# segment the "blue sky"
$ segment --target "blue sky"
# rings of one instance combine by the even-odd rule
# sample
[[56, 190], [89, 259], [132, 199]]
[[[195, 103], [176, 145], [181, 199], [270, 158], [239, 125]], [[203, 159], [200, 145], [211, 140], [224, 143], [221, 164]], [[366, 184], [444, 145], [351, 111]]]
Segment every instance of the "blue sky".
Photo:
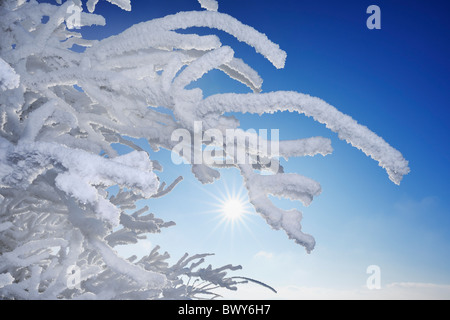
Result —
[[[256, 214], [247, 214], [245, 223], [228, 224], [220, 223], [216, 198], [230, 190], [241, 190], [242, 180], [235, 170], [222, 171], [222, 180], [212, 185], [203, 186], [195, 180], [188, 166], [173, 166], [169, 153], [150, 153], [153, 158], [165, 163], [165, 170], [158, 175], [169, 182], [182, 174], [185, 179], [169, 196], [149, 202], [152, 212], [163, 219], [176, 221], [177, 225], [134, 247], [141, 252], [158, 244], [176, 259], [185, 253], [217, 253], [208, 261], [216, 266], [230, 263], [243, 265], [240, 275], [253, 277], [269, 284], [279, 291], [279, 296], [256, 286], [241, 287], [241, 292], [225, 296], [231, 298], [266, 298], [363, 297], [399, 298], [413, 296], [450, 298], [450, 260], [449, 149], [448, 106], [450, 99], [449, 26], [447, 20], [450, 5], [447, 1], [366, 0], [344, 1], [320, 0], [245, 1], [219, 0], [219, 11], [226, 13], [264, 33], [289, 54], [285, 68], [279, 71], [251, 48], [223, 33], [202, 29], [190, 31], [218, 34], [224, 44], [231, 45], [237, 55], [258, 71], [264, 80], [263, 91], [292, 90], [320, 97], [375, 132], [400, 151], [410, 163], [411, 171], [399, 186], [394, 185], [377, 163], [339, 139], [322, 125], [297, 114], [281, 113], [266, 116], [236, 115], [245, 129], [280, 129], [280, 139], [294, 139], [315, 136], [331, 138], [334, 149], [333, 155], [293, 159], [283, 163], [286, 172], [297, 172], [321, 183], [323, 191], [307, 209], [296, 203], [278, 201], [279, 205], [288, 208], [296, 206], [304, 213], [303, 230], [316, 238], [317, 248], [309, 255], [280, 231], [274, 231]], [[180, 11], [200, 10], [196, 0], [169, 0], [165, 1], [132, 1], [133, 12], [125, 12], [104, 1], [99, 1], [97, 13], [104, 15], [108, 26], [82, 30], [86, 37], [98, 39], [118, 33], [133, 24]], [[229, 79], [220, 72], [211, 72], [196, 83], [207, 95], [225, 92], [249, 92], [246, 87]], [[378, 265], [381, 269], [382, 288], [374, 293], [365, 288], [368, 265]], [[366, 8], [373, 3], [381, 8], [381, 30], [368, 30]]]

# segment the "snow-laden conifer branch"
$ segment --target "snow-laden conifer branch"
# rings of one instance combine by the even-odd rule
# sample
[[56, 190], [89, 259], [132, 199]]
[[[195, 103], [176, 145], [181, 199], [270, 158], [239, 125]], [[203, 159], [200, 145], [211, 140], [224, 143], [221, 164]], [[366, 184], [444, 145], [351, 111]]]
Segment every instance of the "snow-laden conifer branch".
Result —
[[331, 130], [338, 133], [339, 137], [359, 149], [378, 162], [387, 172], [390, 179], [395, 183], [399, 185], [404, 175], [409, 173], [408, 163], [403, 157], [401, 153], [392, 147], [383, 139], [364, 126], [359, 124], [349, 116], [340, 112], [334, 107], [322, 100], [318, 98], [295, 92], [275, 92], [263, 94], [230, 94], [214, 95], [203, 100], [193, 111], [197, 113], [198, 117], [203, 117], [210, 113], [218, 115], [228, 112], [245, 112], [259, 114], [281, 111], [297, 112], [313, 118], [317, 121], [324, 124]]
[[[75, 27], [106, 24], [104, 18], [94, 13], [99, 0], [87, 0], [88, 12], [81, 12], [82, 0], [57, 1], [58, 5], [35, 1], [2, 0], [0, 7], [0, 299], [143, 299], [215, 297], [214, 289], [221, 287], [236, 290], [240, 277], [227, 277], [227, 272], [239, 270], [240, 266], [202, 267], [208, 255], [184, 256], [171, 267], [167, 261], [169, 254], [159, 254], [159, 246], [139, 260], [135, 256], [124, 260], [114, 251], [117, 246], [137, 243], [151, 233], [158, 233], [175, 224], [158, 218], [147, 206], [137, 209], [137, 201], [167, 196], [184, 179], [180, 176], [167, 186], [153, 171], [161, 171], [164, 166], [150, 159], [146, 152], [129, 138], [145, 138], [154, 152], [173, 149], [178, 143], [170, 138], [175, 130], [181, 129], [194, 137], [195, 122], [202, 123], [201, 135], [211, 129], [224, 138], [229, 128], [235, 130], [233, 148], [255, 160], [254, 164], [218, 163], [193, 163], [194, 156], [183, 155], [192, 165], [191, 172], [201, 183], [212, 183], [221, 177], [221, 169], [236, 169], [240, 171], [251, 203], [272, 228], [281, 229], [309, 252], [314, 248], [315, 239], [301, 230], [302, 213], [297, 209], [283, 210], [275, 206], [269, 196], [291, 199], [308, 206], [321, 192], [320, 184], [296, 173], [285, 173], [279, 159], [303, 156], [327, 155], [332, 152], [331, 139], [319, 137], [279, 142], [279, 149], [266, 155], [254, 146], [235, 142], [244, 137], [264, 141], [265, 137], [239, 129], [239, 121], [226, 114], [232, 112], [261, 114], [282, 111], [293, 111], [313, 118], [374, 159], [387, 171], [391, 180], [398, 184], [409, 171], [408, 164], [401, 154], [369, 129], [320, 99], [294, 92], [261, 93], [263, 80], [255, 70], [236, 55], [231, 47], [223, 46], [217, 34], [199, 35], [187, 32], [194, 26], [220, 30], [253, 47], [277, 68], [285, 67], [286, 53], [262, 33], [226, 14], [218, 12], [218, 2], [214, 0], [198, 0], [204, 11], [182, 12], [135, 25], [117, 35], [99, 41], [84, 39]], [[205, 98], [200, 88], [187, 88], [211, 70], [219, 70], [248, 87], [254, 93], [213, 95]], [[223, 158], [236, 156], [229, 153], [222, 140], [202, 142], [223, 150]], [[120, 156], [112, 146], [117, 143], [133, 148], [133, 152]], [[107, 0], [125, 10], [131, 10], [130, 0]], [[116, 195], [108, 188], [114, 186], [121, 188]], [[86, 50], [72, 50], [76, 44]], [[271, 175], [261, 175], [260, 171], [269, 171]]]
[[11, 68], [4, 60], [0, 58], [0, 90], [3, 91], [14, 89], [18, 87], [20, 82], [20, 76], [15, 73], [14, 69]]
[[[192, 34], [187, 37], [172, 32], [173, 30], [182, 29], [187, 29], [193, 27], [206, 27], [221, 30], [234, 36], [240, 41], [244, 42], [255, 48], [255, 50], [267, 58], [275, 67], [280, 68], [284, 67], [287, 55], [278, 45], [270, 41], [267, 36], [257, 31], [251, 27], [243, 24], [229, 15], [217, 12], [205, 11], [198, 12], [182, 12], [162, 18], [156, 19], [133, 26], [119, 35], [102, 40], [97, 47], [90, 50], [93, 54], [103, 58], [109, 55], [115, 55], [130, 50], [137, 45], [141, 48], [145, 45], [171, 50], [176, 44], [179, 49], [188, 49], [209, 50], [214, 48], [221, 44], [214, 42], [208, 48], [193, 41]], [[211, 38], [199, 37], [198, 39], [215, 39]]]
[[218, 11], [218, 6], [219, 8], [218, 2], [215, 0], [198, 0], [201, 5], [201, 7], [207, 9], [205, 10], [214, 11]]
[[[122, 9], [127, 11], [131, 11], [131, 4], [130, 0], [106, 0], [109, 2], [116, 5]], [[99, 1], [100, 0], [88, 0], [86, 4], [88, 9], [91, 13], [95, 11], [95, 8]]]

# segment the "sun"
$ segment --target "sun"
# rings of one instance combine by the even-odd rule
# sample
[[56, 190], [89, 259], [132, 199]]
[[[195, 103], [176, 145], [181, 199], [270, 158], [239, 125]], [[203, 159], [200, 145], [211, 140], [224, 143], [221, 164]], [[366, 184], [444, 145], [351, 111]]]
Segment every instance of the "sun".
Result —
[[221, 205], [221, 211], [225, 218], [230, 220], [234, 220], [242, 218], [242, 217], [246, 212], [246, 206], [244, 202], [245, 201], [243, 201], [237, 197], [233, 198], [230, 198], [223, 201]]
[[252, 222], [253, 217], [255, 214], [254, 210], [249, 200], [247, 191], [242, 184], [237, 185], [232, 181], [224, 182], [220, 188], [216, 188], [213, 192], [203, 189], [210, 196], [205, 203], [209, 208], [203, 212], [211, 215], [212, 221], [215, 221], [216, 226], [211, 229], [211, 234], [215, 233], [219, 228], [230, 229], [233, 235], [235, 230], [239, 230], [246, 229], [250, 234], [251, 231], [247, 224]]
[[217, 201], [216, 206], [216, 212], [219, 213], [219, 217], [222, 223], [233, 226], [234, 225], [244, 225], [246, 220], [250, 217], [252, 213], [250, 204], [246, 195], [242, 190], [236, 190], [234, 189], [230, 192], [228, 189], [226, 193], [216, 198]]

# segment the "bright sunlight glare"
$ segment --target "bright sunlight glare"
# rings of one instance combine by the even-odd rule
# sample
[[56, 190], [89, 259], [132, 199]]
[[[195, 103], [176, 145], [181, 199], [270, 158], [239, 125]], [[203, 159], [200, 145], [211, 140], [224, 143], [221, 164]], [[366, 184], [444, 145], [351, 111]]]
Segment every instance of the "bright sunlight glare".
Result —
[[227, 219], [234, 220], [241, 217], [245, 212], [246, 210], [245, 205], [242, 200], [241, 200], [237, 198], [231, 198], [226, 200], [222, 203], [222, 207], [221, 210]]
[[242, 184], [237, 186], [236, 183], [230, 182], [226, 183], [224, 182], [222, 187], [218, 188], [213, 192], [208, 192], [211, 201], [206, 203], [212, 210], [206, 211], [209, 213], [213, 213], [213, 219], [218, 221], [216, 226], [211, 232], [216, 232], [218, 228], [223, 227], [230, 228], [232, 233], [236, 230], [242, 228], [246, 229], [251, 234], [251, 230], [246, 223], [251, 222], [252, 216], [255, 216], [256, 214], [248, 199], [248, 196]]

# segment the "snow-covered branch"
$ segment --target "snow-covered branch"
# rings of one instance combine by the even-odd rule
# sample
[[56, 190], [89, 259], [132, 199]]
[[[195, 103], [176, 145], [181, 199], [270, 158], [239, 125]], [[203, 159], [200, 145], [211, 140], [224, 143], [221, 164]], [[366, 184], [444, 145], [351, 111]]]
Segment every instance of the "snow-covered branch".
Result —
[[[121, 33], [102, 40], [86, 40], [75, 27], [105, 25], [105, 19], [93, 13], [99, 0], [88, 0], [85, 4], [89, 12], [82, 12], [82, 0], [56, 1], [58, 5], [36, 1], [2, 0], [0, 8], [0, 299], [143, 299], [215, 297], [214, 289], [220, 286], [234, 291], [241, 280], [255, 280], [239, 277], [228, 277], [227, 273], [239, 270], [241, 266], [201, 267], [208, 255], [185, 255], [171, 267], [167, 261], [169, 254], [159, 254], [159, 246], [137, 262], [135, 256], [125, 260], [116, 253], [116, 246], [136, 243], [151, 233], [158, 233], [175, 224], [158, 218], [148, 206], [138, 209], [136, 202], [169, 196], [184, 177], [179, 177], [168, 184], [160, 181], [155, 171], [161, 171], [164, 165], [150, 159], [149, 154], [130, 140], [144, 138], [156, 153], [162, 149], [172, 151], [179, 143], [171, 138], [176, 130], [182, 130], [184, 137], [207, 137], [198, 145], [217, 148], [220, 161], [195, 162], [197, 156], [195, 143], [185, 143], [187, 153], [182, 156], [191, 166], [192, 173], [202, 183], [212, 183], [221, 177], [220, 169], [239, 170], [251, 203], [272, 228], [281, 229], [309, 252], [314, 248], [315, 239], [301, 230], [302, 213], [297, 209], [283, 210], [274, 205], [269, 196], [291, 199], [307, 206], [323, 191], [319, 183], [295, 173], [285, 173], [279, 161], [293, 157], [327, 155], [333, 151], [330, 138], [317, 137], [279, 142], [276, 149], [266, 136], [241, 130], [237, 119], [226, 115], [231, 112], [260, 114], [290, 111], [311, 117], [378, 162], [397, 185], [409, 171], [408, 163], [400, 153], [379, 136], [319, 98], [295, 92], [261, 93], [263, 80], [253, 68], [235, 55], [233, 48], [223, 45], [212, 29], [221, 30], [252, 47], [277, 68], [284, 68], [287, 54], [264, 34], [226, 14], [218, 12], [220, 6], [216, 0], [198, 0], [203, 11], [182, 12], [134, 25]], [[252, 92], [248, 94], [221, 94], [204, 97], [201, 88], [189, 89], [191, 84], [213, 70], [220, 70], [233, 79], [246, 85]], [[107, 0], [112, 4], [131, 11], [131, 0]], [[208, 36], [189, 33], [192, 27], [204, 27], [212, 30]], [[113, 144], [126, 145], [135, 151], [119, 156]], [[252, 163], [223, 162], [239, 158], [230, 149], [244, 154]], [[227, 130], [233, 130], [233, 139], [226, 139]], [[120, 191], [114, 194], [110, 187], [118, 187]], [[260, 151], [261, 144], [271, 147]], [[78, 45], [84, 50], [72, 50]]]

